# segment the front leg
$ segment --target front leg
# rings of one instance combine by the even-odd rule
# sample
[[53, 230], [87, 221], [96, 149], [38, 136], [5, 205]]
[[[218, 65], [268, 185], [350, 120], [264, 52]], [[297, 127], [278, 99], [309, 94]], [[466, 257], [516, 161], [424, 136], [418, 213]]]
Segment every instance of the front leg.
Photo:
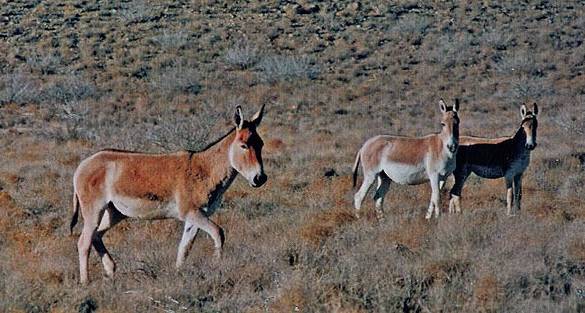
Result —
[[214, 255], [216, 259], [220, 259], [225, 239], [223, 229], [216, 224], [207, 217], [202, 211], [198, 211], [195, 219], [194, 220], [194, 224], [201, 229], [209, 234], [212, 238], [214, 242], [215, 250]]
[[178, 249], [176, 264], [176, 268], [179, 269], [183, 264], [186, 258], [188, 252], [191, 248], [194, 239], [198, 231], [198, 227], [193, 223], [194, 217], [190, 211], [185, 219], [184, 230]]
[[510, 177], [506, 176], [505, 179], [507, 194], [506, 198], [507, 206], [507, 213], [510, 217], [512, 214], [513, 194], [513, 177]]
[[430, 204], [429, 203], [429, 208], [425, 217], [426, 219], [430, 219], [432, 217], [433, 211], [433, 209], [435, 213], [435, 217], [439, 218], [440, 210], [439, 204], [440, 202], [440, 195], [439, 176], [437, 175], [431, 175], [429, 178], [430, 185], [432, 190]]
[[520, 211], [521, 207], [520, 202], [521, 204], [522, 192], [522, 174], [519, 174], [514, 177], [513, 185], [514, 193], [514, 207], [515, 213]]

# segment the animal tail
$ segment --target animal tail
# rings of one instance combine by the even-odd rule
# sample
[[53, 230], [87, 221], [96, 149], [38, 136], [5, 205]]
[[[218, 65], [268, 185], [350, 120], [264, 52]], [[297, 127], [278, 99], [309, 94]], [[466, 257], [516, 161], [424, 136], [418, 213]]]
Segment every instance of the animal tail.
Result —
[[358, 169], [361, 159], [361, 148], [357, 153], [353, 168], [353, 188], [355, 188], [357, 184], [358, 173]]
[[73, 229], [77, 223], [78, 222], [79, 212], [79, 200], [76, 192], [74, 190], [73, 201], [73, 215], [70, 224], [70, 233], [72, 236], [73, 232]]

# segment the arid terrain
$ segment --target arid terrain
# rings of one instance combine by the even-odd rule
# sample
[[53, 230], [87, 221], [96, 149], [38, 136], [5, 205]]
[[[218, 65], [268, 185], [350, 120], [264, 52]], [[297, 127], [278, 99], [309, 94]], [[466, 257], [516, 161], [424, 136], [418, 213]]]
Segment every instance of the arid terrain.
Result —
[[[376, 1], [145, 1], [1, 1], [0, 5], [0, 312], [585, 312], [585, 195], [585, 4], [567, 1], [426, 1], [399, 1], [388, 4]], [[200, 149], [229, 130], [235, 105], [240, 103], [248, 117], [264, 103], [268, 104], [260, 131], [265, 143], [263, 154], [268, 183], [257, 190], [238, 177], [212, 219], [224, 228], [227, 239], [222, 260], [214, 261], [211, 237], [200, 232], [182, 271], [174, 271], [176, 251], [182, 232], [182, 223], [172, 220], [147, 221], [127, 220], [109, 231], [104, 240], [118, 266], [115, 279], [106, 279], [95, 250], [90, 256], [90, 284], [79, 286], [77, 243], [79, 225], [70, 236], [68, 227], [72, 212], [72, 175], [80, 161], [104, 147], [155, 152]], [[525, 176], [522, 209], [516, 217], [507, 217], [504, 180], [468, 179], [462, 194], [462, 214], [447, 214], [449, 182], [442, 196], [443, 215], [427, 222], [424, 218], [430, 195], [429, 185], [411, 186], [392, 185], [386, 200], [386, 219], [378, 222], [369, 196], [360, 220], [353, 217], [351, 174], [355, 153], [367, 138], [379, 134], [421, 135], [440, 131], [439, 98], [451, 103], [460, 97], [461, 134], [492, 137], [512, 135], [520, 125], [520, 104], [539, 103], [538, 145]]]

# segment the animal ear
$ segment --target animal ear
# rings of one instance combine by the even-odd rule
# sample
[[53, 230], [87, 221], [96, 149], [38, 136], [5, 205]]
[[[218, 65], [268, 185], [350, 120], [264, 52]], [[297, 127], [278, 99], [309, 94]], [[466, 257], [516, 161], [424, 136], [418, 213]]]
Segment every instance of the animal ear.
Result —
[[255, 124], [257, 126], [259, 125], [263, 117], [265, 105], [265, 102], [261, 107], [259, 111], [252, 117], [252, 121], [251, 122]]
[[458, 112], [460, 105], [460, 99], [458, 98], [455, 99], [455, 105], [454, 103], [453, 110], [454, 112]]
[[234, 116], [234, 123], [237, 128], [240, 129], [242, 128], [244, 120], [241, 108], [241, 106], [237, 104]]
[[445, 103], [443, 99], [441, 98], [439, 102], [441, 112], [444, 113], [447, 111], [447, 108]]
[[538, 107], [536, 103], [534, 103], [533, 106], [533, 111], [534, 115], [538, 115]]
[[521, 109], [520, 107], [521, 118], [524, 119], [526, 115], [527, 111], [527, 108], [525, 104], [522, 104]]

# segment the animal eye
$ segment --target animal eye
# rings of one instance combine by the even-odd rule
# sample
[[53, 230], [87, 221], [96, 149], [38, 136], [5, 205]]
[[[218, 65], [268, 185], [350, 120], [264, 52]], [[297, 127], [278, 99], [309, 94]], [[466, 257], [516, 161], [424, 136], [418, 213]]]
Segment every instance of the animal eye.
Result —
[[445, 123], [441, 123], [441, 126], [444, 127], [447, 125]]
[[247, 150], [248, 148], [248, 146], [244, 144], [240, 146], [241, 148]]

